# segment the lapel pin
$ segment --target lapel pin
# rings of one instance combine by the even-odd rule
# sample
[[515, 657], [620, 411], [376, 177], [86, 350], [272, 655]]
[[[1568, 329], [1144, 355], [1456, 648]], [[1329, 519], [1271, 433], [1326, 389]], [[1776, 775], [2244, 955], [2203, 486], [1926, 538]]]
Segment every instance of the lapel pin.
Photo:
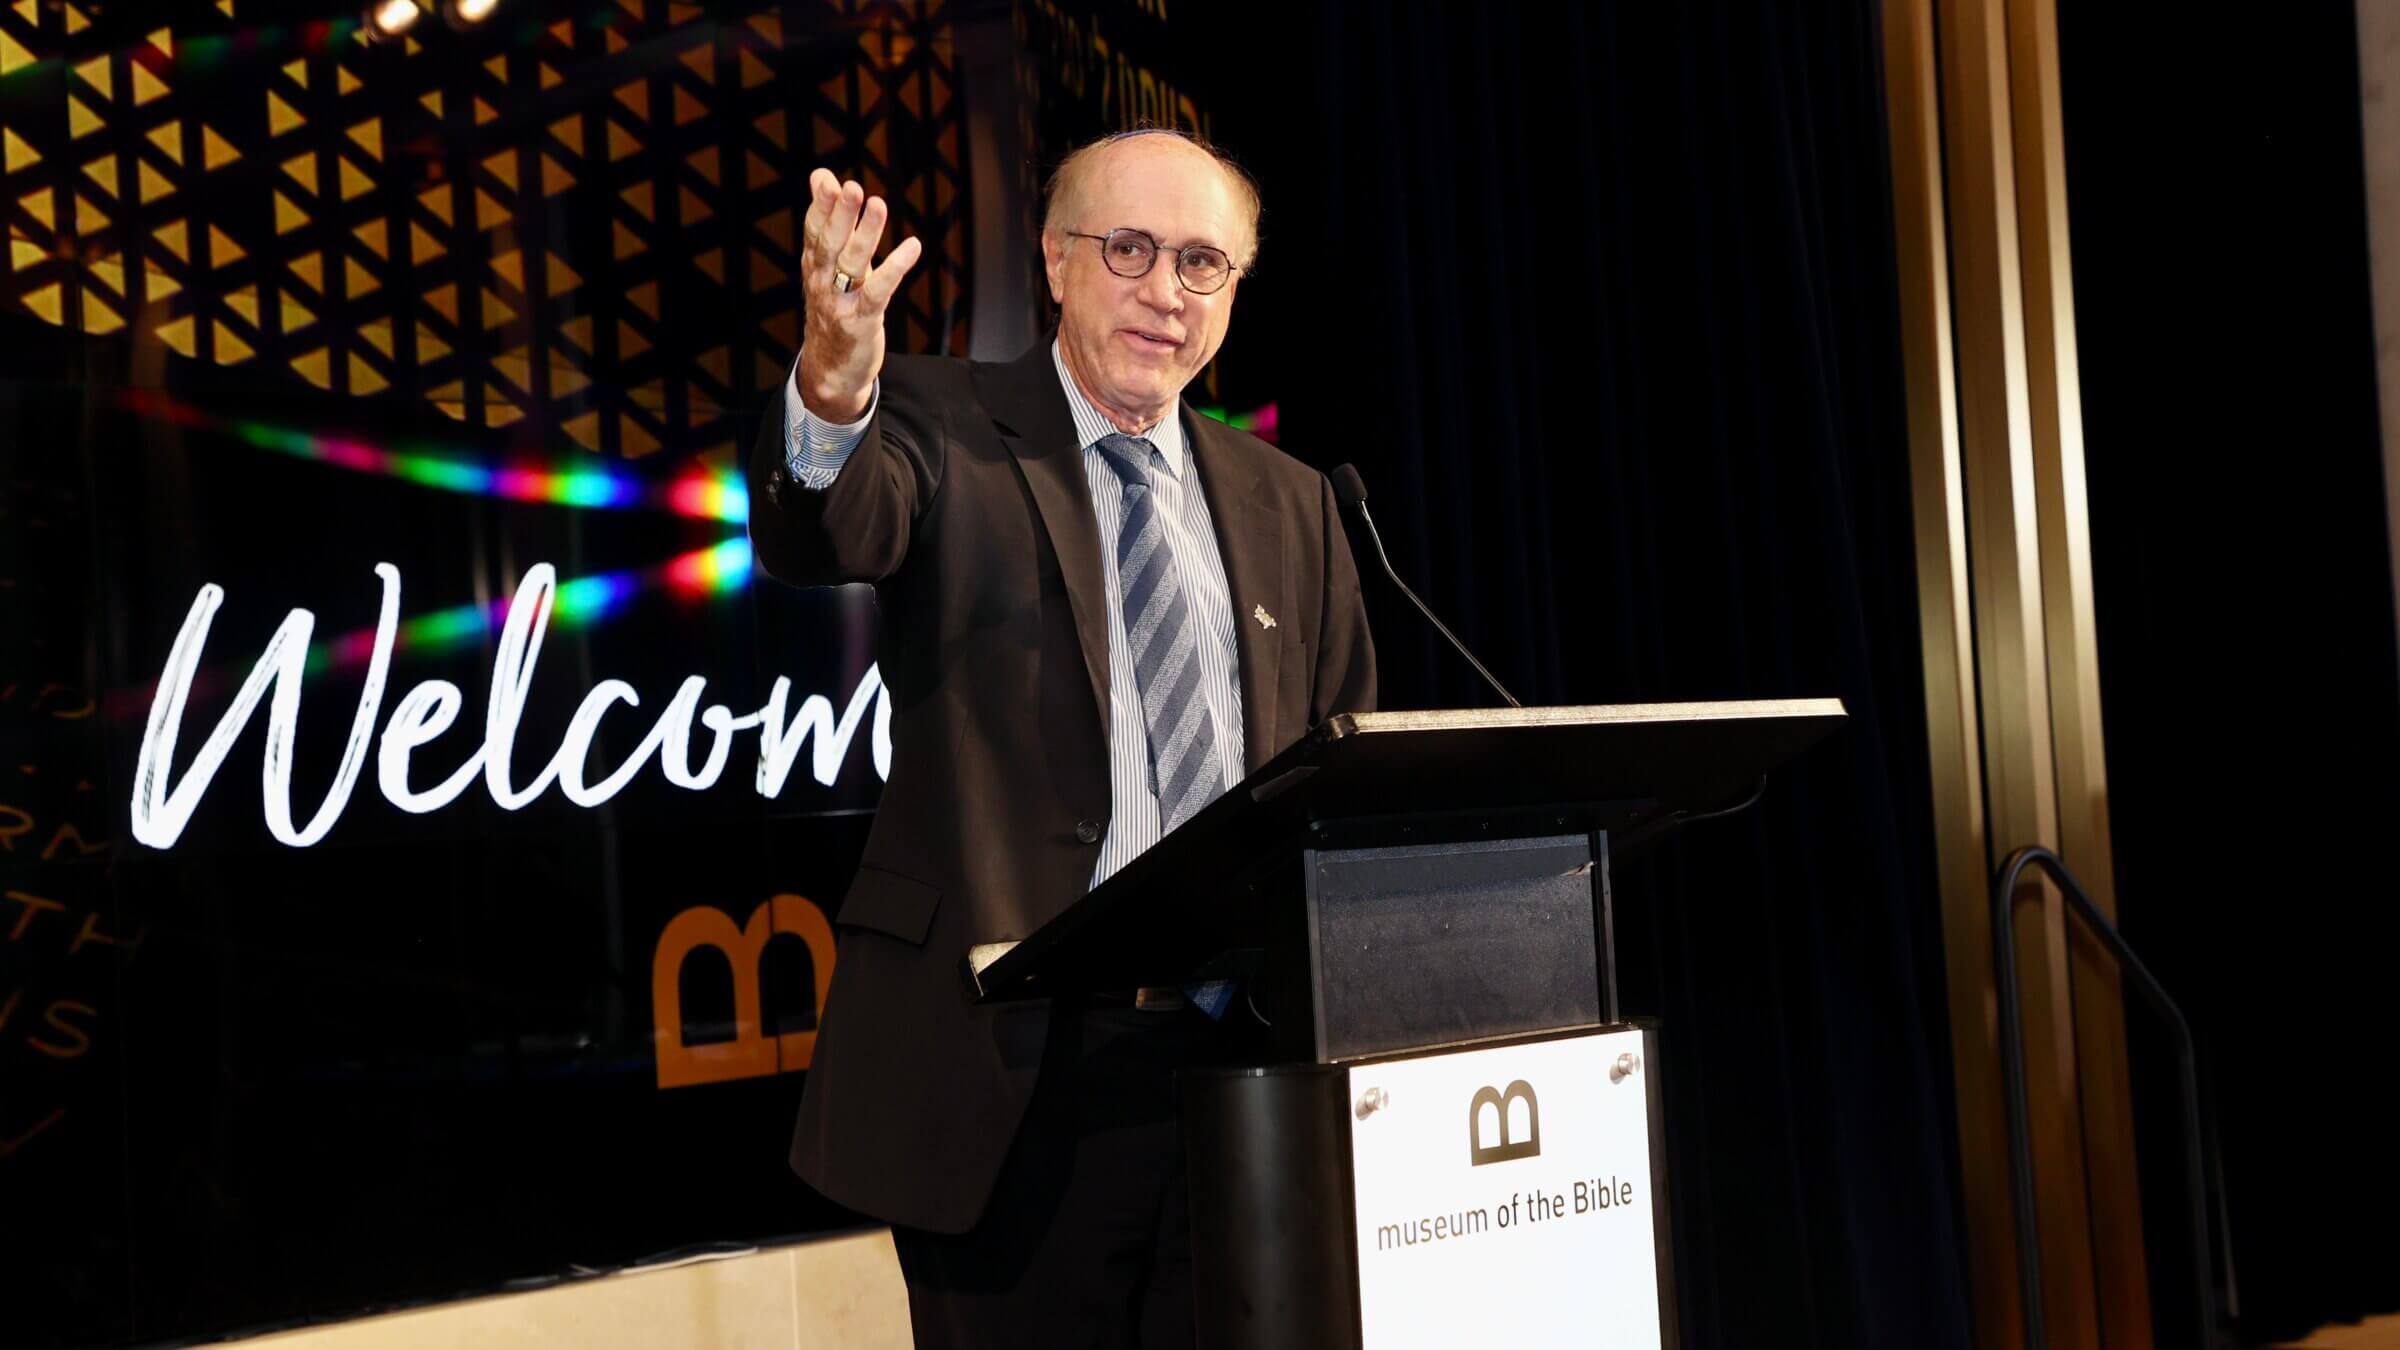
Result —
[[1273, 616], [1264, 609], [1263, 605], [1254, 607], [1253, 616], [1262, 629], [1272, 629], [1278, 625]]

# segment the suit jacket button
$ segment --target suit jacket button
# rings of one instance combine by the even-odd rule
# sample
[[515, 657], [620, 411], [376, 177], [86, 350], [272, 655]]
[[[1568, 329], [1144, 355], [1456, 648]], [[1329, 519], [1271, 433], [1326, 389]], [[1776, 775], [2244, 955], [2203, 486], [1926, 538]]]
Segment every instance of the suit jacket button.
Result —
[[1087, 819], [1079, 822], [1075, 828], [1075, 835], [1078, 841], [1084, 844], [1094, 844], [1100, 841], [1102, 834], [1101, 827], [1095, 822]]

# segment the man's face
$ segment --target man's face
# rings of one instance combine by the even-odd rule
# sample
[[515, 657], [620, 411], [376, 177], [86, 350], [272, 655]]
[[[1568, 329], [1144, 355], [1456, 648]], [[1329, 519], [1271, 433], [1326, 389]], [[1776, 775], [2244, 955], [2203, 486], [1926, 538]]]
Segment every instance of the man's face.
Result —
[[1151, 422], [1171, 408], [1185, 385], [1212, 359], [1226, 334], [1239, 273], [1212, 294], [1196, 294], [1182, 288], [1175, 271], [1176, 251], [1195, 244], [1214, 245], [1239, 264], [1249, 252], [1249, 223], [1224, 172], [1207, 154], [1186, 143], [1162, 136], [1137, 138], [1110, 146], [1083, 186], [1080, 202], [1062, 225], [1078, 234], [1103, 235], [1120, 227], [1140, 230], [1159, 243], [1158, 256], [1147, 276], [1120, 278], [1106, 268], [1097, 240], [1045, 235], [1046, 272], [1054, 301], [1061, 306], [1060, 339], [1066, 362], [1086, 396], [1104, 411], [1138, 423]]

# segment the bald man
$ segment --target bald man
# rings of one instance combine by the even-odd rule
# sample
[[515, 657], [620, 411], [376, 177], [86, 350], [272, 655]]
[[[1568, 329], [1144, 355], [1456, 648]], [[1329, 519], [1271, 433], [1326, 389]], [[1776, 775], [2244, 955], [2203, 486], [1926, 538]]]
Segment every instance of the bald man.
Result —
[[796, 586], [873, 582], [886, 629], [879, 663], [895, 704], [892, 766], [857, 878], [837, 914], [840, 947], [792, 1146], [793, 1167], [833, 1200], [892, 1223], [920, 1346], [1181, 1346], [1194, 1335], [1173, 1071], [1247, 1054], [1257, 1025], [1238, 990], [1217, 984], [987, 1009], [968, 1003], [961, 972], [970, 945], [1023, 938], [1324, 718], [1373, 707], [1375, 667], [1355, 570], [1327, 479], [1258, 439], [1196, 414], [1180, 395], [1223, 344], [1241, 279], [1257, 254], [1258, 195], [1246, 175], [1207, 146], [1174, 132], [1133, 132], [1083, 147], [1052, 176], [1041, 243], [1057, 331], [1010, 364], [885, 355], [883, 313], [921, 249], [912, 237], [875, 262], [887, 205], [817, 169], [801, 259], [806, 331], [780, 416], [770, 416], [751, 466], [753, 544], [764, 571]]

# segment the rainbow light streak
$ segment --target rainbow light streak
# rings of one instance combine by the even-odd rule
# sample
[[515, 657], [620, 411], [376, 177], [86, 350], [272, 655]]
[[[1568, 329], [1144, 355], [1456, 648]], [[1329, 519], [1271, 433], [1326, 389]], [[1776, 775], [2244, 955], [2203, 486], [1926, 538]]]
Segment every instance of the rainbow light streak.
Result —
[[[617, 611], [642, 591], [663, 589], [686, 602], [738, 590], [747, 584], [753, 567], [749, 539], [737, 538], [679, 555], [656, 566], [585, 576], [562, 583], [554, 596], [551, 624], [564, 630], [589, 626]], [[506, 595], [486, 604], [467, 604], [402, 620], [395, 635], [394, 653], [434, 654], [477, 643], [504, 623], [511, 599]], [[311, 676], [366, 666], [373, 656], [376, 629], [369, 626], [312, 644], [305, 664]]]
[[668, 487], [670, 509], [687, 516], [730, 521], [746, 521], [748, 517], [746, 486], [737, 478], [695, 475], [679, 479]]
[[519, 465], [492, 467], [459, 455], [388, 449], [249, 420], [221, 418], [149, 390], [126, 390], [122, 401], [134, 411], [188, 427], [221, 431], [259, 449], [355, 471], [389, 477], [438, 490], [587, 509], [650, 509], [737, 524], [749, 520], [747, 488], [738, 475], [695, 466], [668, 482], [652, 483], [589, 461], [560, 468]]
[[664, 579], [670, 589], [685, 597], [696, 597], [737, 588], [746, 583], [752, 567], [751, 542], [746, 537], [728, 540], [711, 548], [683, 555], [663, 567]]
[[613, 573], [575, 579], [560, 586], [554, 604], [554, 620], [566, 626], [575, 626], [595, 622], [630, 599], [637, 588], [627, 573]]
[[203, 70], [219, 68], [231, 62], [295, 50], [315, 55], [353, 38], [364, 26], [361, 19], [353, 17], [311, 21], [293, 28], [271, 23], [226, 34], [177, 35], [175, 39], [175, 60]]
[[1223, 407], [1205, 406], [1197, 408], [1200, 413], [1240, 430], [1251, 432], [1271, 442], [1275, 440], [1278, 427], [1278, 403], [1270, 402], [1247, 413], [1229, 414]]

